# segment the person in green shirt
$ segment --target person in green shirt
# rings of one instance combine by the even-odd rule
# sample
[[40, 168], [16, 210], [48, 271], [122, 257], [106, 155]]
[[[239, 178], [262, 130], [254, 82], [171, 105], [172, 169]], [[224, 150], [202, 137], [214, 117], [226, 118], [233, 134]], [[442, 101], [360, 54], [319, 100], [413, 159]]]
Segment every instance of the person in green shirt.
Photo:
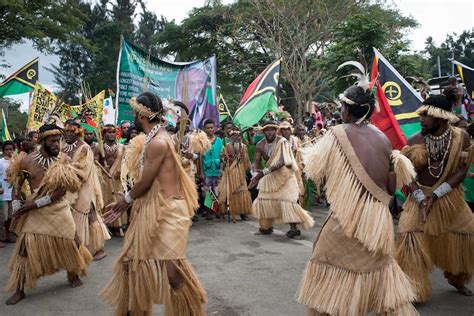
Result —
[[[210, 149], [206, 153], [202, 155], [202, 166], [201, 170], [202, 188], [202, 193], [204, 197], [210, 189], [217, 195], [218, 193], [217, 189], [219, 181], [221, 174], [221, 161], [220, 159], [224, 144], [223, 140], [215, 135], [215, 125], [214, 121], [210, 119], [206, 119], [203, 124], [204, 130], [208, 137], [212, 145]], [[206, 215], [206, 219], [212, 220], [213, 218], [212, 212], [207, 209]]]

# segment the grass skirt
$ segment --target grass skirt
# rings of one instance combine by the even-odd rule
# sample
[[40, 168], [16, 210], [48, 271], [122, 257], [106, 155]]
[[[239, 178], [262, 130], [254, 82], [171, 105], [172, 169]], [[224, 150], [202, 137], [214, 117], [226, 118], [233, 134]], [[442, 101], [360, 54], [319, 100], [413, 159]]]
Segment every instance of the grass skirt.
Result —
[[87, 247], [93, 256], [100, 250], [103, 249], [105, 245], [105, 241], [111, 239], [111, 237], [108, 231], [106, 226], [103, 222], [101, 216], [97, 213], [97, 219], [91, 223], [90, 222], [89, 229], [90, 234], [89, 239], [89, 243]]
[[21, 290], [26, 290], [34, 288], [38, 279], [43, 276], [51, 275], [62, 270], [74, 273], [80, 276], [86, 275], [86, 270], [88, 265], [91, 261], [92, 257], [88, 250], [81, 244], [78, 249], [74, 240], [52, 236], [23, 233], [17, 241], [15, 251], [8, 267], [12, 273], [6, 289], [7, 293], [16, 291], [19, 285]]
[[[153, 304], [164, 304], [167, 316], [176, 316], [205, 315], [202, 305], [207, 302], [207, 296], [194, 271], [186, 259], [172, 260], [139, 260], [139, 262], [129, 261], [119, 262], [114, 269], [114, 276], [102, 293], [102, 296], [107, 303], [115, 306], [115, 315], [125, 315], [128, 311], [133, 315], [151, 315]], [[182, 278], [182, 286], [177, 289], [173, 289], [169, 283], [166, 266], [167, 262], [171, 262]]]

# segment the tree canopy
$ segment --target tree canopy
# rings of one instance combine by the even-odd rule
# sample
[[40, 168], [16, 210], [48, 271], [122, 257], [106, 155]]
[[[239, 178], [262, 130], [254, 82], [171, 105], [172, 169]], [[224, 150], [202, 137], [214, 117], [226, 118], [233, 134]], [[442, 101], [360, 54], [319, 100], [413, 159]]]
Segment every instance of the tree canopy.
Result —
[[238, 0], [227, 5], [218, 0], [206, 1], [203, 6], [192, 9], [180, 23], [169, 21], [157, 12], [150, 12], [144, 0], [100, 0], [92, 2], [85, 0], [41, 0], [37, 1], [5, 1], [0, 6], [0, 20], [3, 24], [3, 31], [0, 37], [0, 56], [3, 48], [24, 39], [31, 39], [38, 48], [55, 52], [60, 58], [59, 64], [51, 68], [60, 89], [59, 94], [66, 102], [77, 103], [81, 82], [87, 82], [93, 93], [109, 88], [116, 90], [116, 68], [121, 34], [151, 54], [169, 61], [189, 61], [203, 59], [215, 55], [217, 59], [218, 91], [223, 94], [231, 110], [235, 110], [246, 87], [269, 64], [277, 58], [282, 58], [282, 104], [299, 118], [311, 100], [332, 97], [342, 91], [350, 82], [342, 77], [345, 73], [335, 71], [338, 65], [348, 60], [357, 60], [371, 68], [372, 47], [377, 47], [402, 75], [420, 77], [437, 76], [437, 58], [440, 57], [442, 76], [451, 72], [450, 60], [454, 52], [454, 59], [474, 67], [473, 30], [448, 35], [445, 41], [437, 45], [432, 38], [427, 38], [425, 51], [412, 52], [406, 33], [418, 25], [414, 19], [403, 14], [394, 6], [383, 1], [285, 0]]

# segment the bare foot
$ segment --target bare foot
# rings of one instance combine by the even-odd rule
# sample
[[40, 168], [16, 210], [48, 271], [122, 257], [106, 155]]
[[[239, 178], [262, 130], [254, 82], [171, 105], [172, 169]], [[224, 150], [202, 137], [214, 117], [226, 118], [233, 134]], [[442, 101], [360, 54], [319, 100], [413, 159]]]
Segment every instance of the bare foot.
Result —
[[472, 296], [473, 294], [473, 292], [463, 284], [460, 285], [453, 282], [448, 281], [448, 283], [457, 289], [460, 294], [467, 296]]
[[102, 249], [98, 251], [97, 251], [95, 255], [93, 257], [93, 261], [97, 261], [101, 260], [107, 256], [107, 253]]
[[1, 241], [0, 242], [0, 248], [5, 248], [7, 245], [5, 242]]
[[25, 297], [25, 293], [22, 291], [18, 291], [6, 301], [6, 305], [14, 305], [18, 303], [20, 301]]
[[71, 287], [74, 288], [78, 287], [83, 285], [83, 283], [80, 279], [79, 276], [75, 275], [77, 276], [72, 277], [70, 281]]

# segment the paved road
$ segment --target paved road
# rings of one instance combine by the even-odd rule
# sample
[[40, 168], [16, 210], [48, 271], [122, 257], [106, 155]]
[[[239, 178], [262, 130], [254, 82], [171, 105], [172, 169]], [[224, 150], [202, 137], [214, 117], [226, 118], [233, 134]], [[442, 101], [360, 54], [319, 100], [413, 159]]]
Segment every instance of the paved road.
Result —
[[[253, 236], [258, 224], [253, 221], [230, 223], [222, 221], [206, 221], [202, 218], [191, 230], [188, 253], [189, 258], [208, 293], [209, 299], [206, 309], [209, 315], [260, 315], [265, 316], [304, 315], [304, 308], [296, 302], [295, 296], [303, 271], [312, 249], [312, 242], [324, 220], [327, 210], [322, 207], [316, 207], [312, 211], [318, 225], [309, 231], [303, 232], [303, 239], [299, 241], [290, 240], [283, 235], [288, 228], [283, 225], [278, 225], [276, 234], [269, 236]], [[37, 288], [27, 293], [27, 298], [14, 307], [1, 305], [8, 296], [2, 291], [0, 295], [0, 315], [112, 315], [112, 309], [100, 300], [99, 293], [111, 277], [113, 263], [119, 254], [122, 243], [120, 239], [113, 239], [107, 245], [108, 257], [101, 261], [92, 263], [89, 270], [89, 276], [84, 279], [84, 286], [73, 289], [66, 284], [66, 273], [60, 273], [40, 280]], [[433, 284], [433, 297], [427, 304], [416, 306], [422, 315], [445, 315], [474, 316], [474, 297], [465, 297], [457, 294], [445, 281], [440, 271], [436, 270], [431, 277]], [[0, 287], [4, 288], [8, 278], [8, 274], [5, 268], [14, 247], [10, 246], [0, 251]], [[156, 306], [155, 314], [160, 316], [162, 309]], [[469, 285], [474, 289], [474, 281]]]

